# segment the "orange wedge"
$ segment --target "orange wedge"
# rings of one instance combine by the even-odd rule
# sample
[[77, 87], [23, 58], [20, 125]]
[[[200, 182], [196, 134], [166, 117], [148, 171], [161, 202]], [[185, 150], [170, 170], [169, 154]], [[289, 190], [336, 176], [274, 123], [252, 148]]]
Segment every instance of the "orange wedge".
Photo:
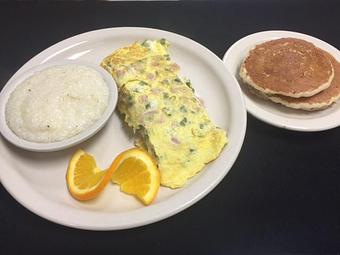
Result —
[[134, 148], [125, 151], [118, 155], [110, 167], [108, 171], [112, 171], [112, 182], [120, 185], [120, 190], [128, 194], [133, 195], [143, 202], [146, 205], [150, 204], [155, 198], [158, 192], [160, 185], [160, 173], [155, 162], [148, 153], [144, 150], [138, 148]]
[[67, 181], [68, 189], [72, 196], [77, 199], [83, 201], [92, 199], [98, 196], [101, 191], [103, 190], [110, 180], [112, 173], [113, 169], [103, 171], [97, 167], [96, 162], [92, 155], [88, 154], [82, 150], [78, 150], [72, 157], [69, 163], [66, 177]]

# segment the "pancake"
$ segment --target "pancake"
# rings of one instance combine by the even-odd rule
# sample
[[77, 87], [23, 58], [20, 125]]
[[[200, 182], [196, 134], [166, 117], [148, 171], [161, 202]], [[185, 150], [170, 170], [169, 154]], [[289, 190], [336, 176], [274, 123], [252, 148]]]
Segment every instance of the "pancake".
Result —
[[298, 109], [309, 110], [309, 111], [325, 109], [333, 103], [340, 98], [340, 64], [333, 56], [326, 52], [324, 52], [325, 56], [331, 61], [334, 71], [334, 77], [331, 83], [330, 87], [311, 97], [292, 98], [287, 96], [275, 95], [272, 96], [268, 95], [267, 98], [276, 103], [279, 103], [286, 106], [291, 108]]
[[240, 70], [240, 76], [246, 83], [262, 93], [271, 94], [277, 94], [296, 98], [303, 97], [310, 97], [329, 87], [334, 76], [334, 71], [330, 60], [323, 54], [322, 50], [314, 46], [313, 44], [300, 39], [290, 38], [284, 38], [266, 42], [258, 45], [253, 49], [249, 53], [242, 64]]

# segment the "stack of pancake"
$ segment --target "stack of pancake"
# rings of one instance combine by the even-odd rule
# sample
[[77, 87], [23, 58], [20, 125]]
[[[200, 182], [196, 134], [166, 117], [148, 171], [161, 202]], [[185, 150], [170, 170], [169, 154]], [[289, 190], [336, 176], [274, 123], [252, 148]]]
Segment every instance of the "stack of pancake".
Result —
[[249, 53], [243, 62], [240, 69], [240, 76], [252, 93], [261, 97], [291, 108], [311, 111], [316, 110], [325, 109], [337, 100], [340, 96], [340, 64], [333, 56], [310, 43], [301, 39], [289, 38], [282, 38], [276, 40], [268, 41], [258, 45], [253, 49]]

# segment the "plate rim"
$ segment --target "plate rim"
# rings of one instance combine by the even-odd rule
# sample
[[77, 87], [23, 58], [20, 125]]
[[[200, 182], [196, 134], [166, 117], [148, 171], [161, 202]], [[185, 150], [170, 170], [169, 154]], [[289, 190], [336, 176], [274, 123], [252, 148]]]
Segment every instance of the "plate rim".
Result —
[[[340, 62], [340, 53], [338, 49], [334, 46], [318, 38], [300, 32], [284, 30], [267, 30], [246, 35], [235, 42], [228, 48], [223, 57], [223, 61], [229, 71], [233, 74], [229, 68], [228, 61], [232, 52], [239, 48], [241, 48], [240, 44], [246, 41], [253, 41], [254, 46], [261, 41], [270, 40], [276, 38], [289, 37], [295, 37], [300, 38], [308, 40], [313, 43], [317, 42], [332, 50], [332, 55], [335, 54], [335, 58]], [[242, 91], [247, 111], [248, 112], [257, 119], [262, 121], [270, 125], [280, 128], [288, 130], [303, 132], [315, 132], [324, 131], [336, 128], [340, 126], [340, 121], [332, 123], [328, 125], [324, 125], [323, 123], [319, 126], [311, 127], [284, 122], [292, 119], [277, 115], [276, 113], [270, 112], [265, 111], [262, 107], [258, 106], [253, 106], [254, 102]], [[301, 123], [303, 122], [305, 123], [309, 121], [304, 119], [305, 120], [298, 120], [297, 122]], [[314, 118], [311, 120], [320, 119], [318, 118]], [[258, 37], [262, 37], [259, 41]], [[321, 48], [325, 50], [322, 46]]]
[[[239, 104], [235, 106], [240, 115], [238, 115], [241, 125], [237, 131], [238, 136], [236, 140], [235, 138], [232, 157], [226, 162], [218, 175], [210, 182], [197, 192], [195, 190], [200, 183], [201, 178], [191, 185], [190, 191], [194, 194], [190, 199], [186, 199], [184, 203], [180, 203], [183, 196], [181, 193], [177, 194], [158, 204], [154, 204], [128, 212], [111, 212], [113, 213], [93, 211], [69, 207], [68, 213], [72, 213], [73, 217], [86, 214], [89, 220], [86, 224], [74, 222], [68, 217], [60, 219], [50, 212], [59, 208], [59, 206], [37, 192], [39, 191], [32, 189], [35, 200], [39, 200], [44, 202], [50, 206], [44, 210], [35, 209], [36, 203], [33, 205], [29, 201], [33, 198], [26, 200], [22, 197], [18, 196], [18, 191], [13, 188], [13, 180], [23, 178], [18, 171], [0, 171], [0, 179], [2, 184], [12, 197], [30, 211], [50, 221], [66, 226], [80, 229], [101, 231], [125, 229], [137, 227], [156, 222], [176, 214], [192, 205], [205, 196], [217, 186], [230, 170], [237, 158], [242, 147], [245, 136], [247, 123], [247, 117], [245, 105], [241, 90], [236, 79], [227, 69], [221, 59], [217, 57], [214, 53], [202, 45], [187, 37], [168, 31], [158, 29], [142, 27], [112, 27], [85, 32], [65, 39], [49, 47], [36, 55], [23, 65], [11, 78], [11, 79], [37, 60], [42, 58], [46, 54], [58, 49], [63, 45], [82, 38], [83, 37], [97, 35], [101, 33], [120, 32], [127, 33], [131, 31], [141, 33], [148, 31], [149, 33], [162, 34], [189, 43], [193, 46], [202, 50], [201, 54], [211, 56], [208, 58], [212, 59], [218, 63], [214, 69], [220, 73], [224, 72], [229, 73], [229, 78], [238, 86], [231, 91], [238, 97]], [[122, 222], [119, 224], [110, 225], [104, 224], [99, 225], [94, 220], [99, 214], [102, 216], [108, 215], [113, 218], [127, 215], [133, 219], [129, 222]], [[153, 212], [156, 216], [141, 220], [138, 217], [138, 212], [143, 209], [143, 214], [151, 214], [148, 212]], [[178, 203], [176, 208], [168, 208], [162, 204], [167, 202]], [[29, 189], [28, 184], [23, 180], [24, 185], [23, 189]], [[7, 167], [8, 162], [4, 160], [4, 167]]]

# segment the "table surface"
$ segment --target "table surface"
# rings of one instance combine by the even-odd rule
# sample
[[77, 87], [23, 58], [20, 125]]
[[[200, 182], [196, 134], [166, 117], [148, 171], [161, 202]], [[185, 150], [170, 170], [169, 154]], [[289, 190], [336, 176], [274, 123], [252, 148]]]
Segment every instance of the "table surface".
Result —
[[[33, 214], [13, 199], [0, 184], [0, 254], [36, 254], [40, 253], [47, 254], [74, 252], [85, 254], [104, 251], [119, 254], [139, 253], [160, 254], [253, 254], [274, 253], [335, 254], [340, 252], [340, 128], [322, 132], [308, 133], [288, 131], [270, 126], [248, 115], [247, 133], [240, 155], [229, 173], [211, 193], [199, 202], [175, 216], [147, 226], [121, 231], [98, 232], [73, 229], [52, 223]], [[40, 2], [0, 3], [0, 88], [29, 59], [52, 44], [79, 33], [107, 27], [132, 26], [152, 27], [175, 32], [193, 39], [210, 49], [221, 58], [229, 46], [245, 35], [260, 31], [278, 29], [297, 31], [317, 37], [340, 49], [340, 1], [305, 1], [251, 0], [229, 1], [223, 2], [111, 2], [58, 2], [46, 3]]]

